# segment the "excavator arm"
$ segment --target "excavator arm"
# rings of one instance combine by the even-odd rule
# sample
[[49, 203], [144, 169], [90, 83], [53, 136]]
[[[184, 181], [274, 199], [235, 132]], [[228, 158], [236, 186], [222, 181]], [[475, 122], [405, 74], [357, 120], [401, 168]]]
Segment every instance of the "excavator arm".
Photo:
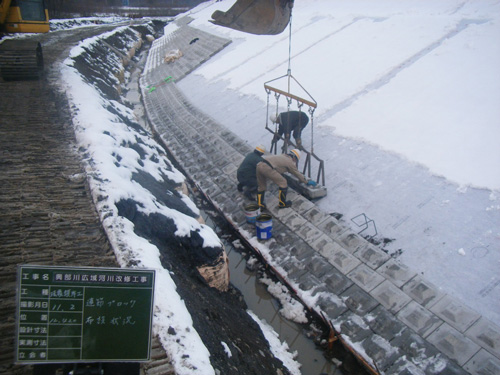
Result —
[[290, 20], [293, 4], [293, 0], [238, 0], [228, 11], [224, 12], [218, 10], [213, 13], [211, 22], [215, 24], [244, 32], [260, 35], [275, 35], [281, 33], [287, 26]]

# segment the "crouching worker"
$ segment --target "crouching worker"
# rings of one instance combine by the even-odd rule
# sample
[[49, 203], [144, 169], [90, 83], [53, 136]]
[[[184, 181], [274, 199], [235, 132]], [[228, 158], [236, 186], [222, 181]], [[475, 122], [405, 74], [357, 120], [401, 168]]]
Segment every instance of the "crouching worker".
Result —
[[258, 163], [264, 160], [262, 156], [265, 154], [266, 150], [263, 145], [258, 145], [251, 153], [246, 156], [240, 165], [237, 170], [237, 177], [238, 183], [237, 187], [238, 191], [243, 192], [248, 199], [253, 200], [252, 193], [257, 192], [257, 186], [256, 167]]
[[278, 185], [279, 189], [279, 208], [291, 207], [292, 203], [291, 201], [287, 201], [287, 191], [288, 187], [287, 180], [283, 175], [285, 172], [289, 172], [298, 178], [303, 183], [310, 185], [315, 185], [316, 183], [312, 180], [307, 180], [302, 173], [298, 171], [297, 165], [301, 155], [300, 151], [297, 149], [293, 149], [287, 154], [265, 156], [264, 161], [257, 164], [257, 181], [258, 185], [257, 200], [258, 205], [262, 208], [266, 208], [264, 201], [265, 197], [265, 192], [267, 188], [267, 180], [269, 179]]

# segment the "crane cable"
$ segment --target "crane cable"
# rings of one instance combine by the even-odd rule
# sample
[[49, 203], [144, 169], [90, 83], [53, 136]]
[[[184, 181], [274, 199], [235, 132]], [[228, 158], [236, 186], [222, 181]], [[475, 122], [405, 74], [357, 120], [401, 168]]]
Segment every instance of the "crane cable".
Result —
[[[294, 12], [290, 11], [289, 30], [289, 47], [288, 66], [287, 74], [288, 76], [288, 92], [290, 92], [290, 87], [291, 67], [291, 56], [292, 36], [292, 19], [293, 13]], [[292, 9], [293, 6], [293, 0], [289, 3], [289, 5]]]

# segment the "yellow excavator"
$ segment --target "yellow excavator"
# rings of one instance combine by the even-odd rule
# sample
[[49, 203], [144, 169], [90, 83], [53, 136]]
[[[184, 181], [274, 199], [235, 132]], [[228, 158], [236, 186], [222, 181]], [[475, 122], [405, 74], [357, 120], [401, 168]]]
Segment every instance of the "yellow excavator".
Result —
[[[7, 39], [0, 43], [0, 69], [3, 80], [38, 79], [42, 73], [43, 69], [43, 55], [40, 43], [32, 41], [31, 38], [17, 38], [13, 39]], [[0, 33], [34, 33], [46, 33], [50, 30], [48, 11], [44, 0], [0, 0]]]
[[280, 34], [287, 26], [290, 20], [294, 0], [238, 0], [228, 11], [224, 12], [218, 10], [213, 13], [211, 22], [215, 24], [244, 32], [260, 35], [273, 35]]

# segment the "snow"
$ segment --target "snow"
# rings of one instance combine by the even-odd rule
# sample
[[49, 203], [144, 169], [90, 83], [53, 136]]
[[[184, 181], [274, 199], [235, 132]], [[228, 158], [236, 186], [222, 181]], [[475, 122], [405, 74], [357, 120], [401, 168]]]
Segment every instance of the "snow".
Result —
[[[276, 101], [272, 94], [270, 108], [266, 106], [267, 96], [262, 84], [272, 81], [272, 86], [286, 90], [286, 76], [289, 66], [292, 76], [290, 93], [318, 102], [314, 115], [314, 126], [304, 129], [303, 144], [325, 161], [327, 196], [316, 203], [325, 213], [341, 213], [343, 223], [356, 231], [363, 229], [355, 223], [363, 217], [373, 221], [363, 234], [381, 242], [384, 250], [446, 293], [456, 298], [496, 324], [500, 324], [500, 169], [500, 69], [500, 0], [465, 1], [461, 0], [385, 0], [376, 2], [365, 0], [296, 0], [292, 14], [292, 41], [289, 46], [289, 29], [278, 35], [270, 36], [251, 35], [209, 23], [215, 9], [226, 10], [235, 2], [226, 0], [200, 4], [187, 14], [194, 19], [190, 25], [233, 40], [231, 44], [177, 84], [196, 106], [252, 145], [270, 145], [270, 134], [265, 128], [267, 112], [276, 112]], [[286, 100], [280, 99], [279, 111], [286, 110]]]
[[[379, 238], [395, 239], [385, 247], [392, 255], [402, 248], [399, 259], [422, 274], [445, 292], [458, 298], [494, 322], [500, 325], [500, 201], [500, 146], [500, 69], [500, 1], [496, 0], [396, 0], [369, 1], [365, 0], [297, 0], [293, 9], [291, 57], [288, 61], [288, 31], [276, 36], [255, 36], [213, 25], [208, 20], [215, 9], [227, 10], [235, 1], [204, 2], [188, 13], [194, 20], [191, 25], [232, 39], [233, 43], [178, 84], [188, 91], [190, 80], [203, 80], [196, 90], [215, 97], [224, 96], [236, 101], [258, 100], [261, 110], [243, 114], [247, 123], [265, 123], [265, 95], [263, 83], [286, 74], [289, 62], [293, 73], [318, 103], [314, 116], [315, 152], [325, 160], [328, 196], [316, 203], [326, 212], [338, 212], [355, 228], [350, 219], [363, 212], [376, 222]], [[72, 68], [72, 63], [69, 59], [62, 70], [62, 81], [74, 109], [74, 122], [78, 145], [84, 152], [88, 177], [96, 207], [122, 267], [131, 265], [156, 270], [154, 329], [172, 360], [178, 374], [215, 374], [207, 350], [193, 327], [191, 318], [168, 271], [162, 268], [157, 247], [133, 233], [133, 223], [117, 215], [116, 202], [123, 198], [132, 198], [141, 203], [145, 212], [162, 214], [174, 219], [180, 236], [196, 228], [208, 247], [221, 243], [212, 230], [188, 216], [158, 204], [150, 193], [130, 179], [134, 171], [143, 170], [160, 180], [162, 175], [180, 183], [184, 178], [157, 149], [152, 139], [146, 134], [140, 136], [144, 151], [156, 156], [160, 163], [139, 164], [136, 151], [119, 146], [138, 137], [105, 108], [110, 105], [122, 115], [134, 119], [132, 111], [116, 102], [108, 102]], [[202, 109], [251, 144], [269, 144], [269, 133], [253, 126], [251, 132], [227, 112], [216, 112], [219, 107], [205, 104]], [[300, 374], [299, 364], [265, 324], [254, 318], [260, 324], [276, 354], [294, 374]], [[289, 304], [289, 312], [301, 319], [302, 306]], [[72, 57], [82, 52], [82, 47], [97, 41], [91, 38], [72, 50]], [[298, 291], [299, 296], [312, 305], [318, 297]], [[266, 256], [266, 248], [255, 240], [253, 244]], [[196, 206], [185, 196], [184, 201], [196, 212]], [[226, 343], [221, 342], [228, 356], [232, 353]], [[305, 147], [312, 138], [304, 133]], [[117, 154], [123, 163], [115, 164]], [[290, 301], [284, 293], [281, 300]], [[178, 335], [168, 334], [172, 328]]]
[[294, 359], [297, 353], [290, 353], [289, 350], [288, 343], [279, 341], [279, 336], [268, 323], [264, 320], [260, 320], [253, 312], [249, 310], [248, 313], [259, 325], [266, 339], [270, 343], [271, 350], [275, 357], [280, 359], [290, 372], [293, 375], [300, 375], [300, 365]]
[[[94, 201], [119, 263], [123, 267], [129, 267], [133, 264], [138, 267], [156, 270], [155, 299], [153, 329], [166, 349], [175, 367], [178, 374], [215, 374], [209, 359], [210, 354], [193, 326], [191, 317], [183, 301], [176, 291], [176, 287], [168, 271], [162, 267], [158, 248], [134, 233], [134, 226], [130, 221], [118, 215], [116, 205], [122, 198], [130, 198], [142, 204], [143, 210], [149, 213], [160, 213], [175, 220], [178, 230], [176, 234], [180, 236], [187, 235], [192, 228], [198, 228], [206, 246], [220, 245], [220, 241], [215, 233], [208, 227], [199, 223], [193, 218], [159, 204], [150, 193], [132, 180], [133, 171], [142, 170], [160, 180], [162, 175], [176, 182], [183, 182], [186, 178], [171, 166], [167, 158], [157, 152], [160, 148], [146, 132], [142, 135], [133, 131], [107, 110], [107, 106], [112, 105], [116, 111], [135, 121], [132, 111], [119, 103], [105, 100], [93, 86], [87, 84], [79, 73], [72, 67], [73, 62], [72, 58], [83, 52], [83, 48], [97, 42], [99, 37], [87, 39], [72, 49], [70, 56], [62, 67], [62, 81], [70, 101], [75, 108], [73, 120], [78, 146], [84, 150], [86, 158], [86, 169]], [[158, 163], [141, 163], [138, 153], [131, 148], [123, 147], [128, 141], [135, 142], [140, 141], [144, 152], [149, 156], [145, 160], [158, 160]], [[189, 206], [196, 212], [200, 212], [192, 201]], [[115, 163], [118, 156], [121, 163]], [[175, 335], [171, 334], [171, 329], [175, 330]], [[186, 196], [183, 201], [190, 201]]]

